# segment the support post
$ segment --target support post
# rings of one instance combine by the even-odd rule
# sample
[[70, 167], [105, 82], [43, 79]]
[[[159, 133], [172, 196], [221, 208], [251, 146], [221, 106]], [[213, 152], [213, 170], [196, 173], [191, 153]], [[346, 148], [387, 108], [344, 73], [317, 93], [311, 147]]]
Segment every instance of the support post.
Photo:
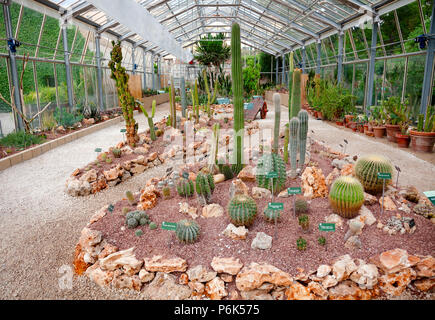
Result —
[[96, 33], [95, 37], [96, 53], [97, 74], [97, 83], [98, 91], [97, 89], [98, 97], [98, 101], [100, 112], [104, 111], [103, 95], [102, 82], [101, 58], [100, 47], [100, 39], [101, 37], [99, 33]]
[[155, 70], [154, 66], [155, 60], [155, 56], [153, 53], [151, 61], [152, 81], [152, 89], [155, 90], [156, 90], [155, 79]]
[[279, 57], [275, 56], [275, 81], [277, 85], [278, 83], [278, 65], [279, 63], [278, 58]]
[[161, 60], [160, 56], [158, 56], [157, 63], [158, 70], [156, 71], [158, 71], [157, 76], [157, 86], [158, 90], [161, 90]]
[[302, 46], [301, 52], [302, 54], [302, 73], [305, 74], [306, 72], [306, 50], [305, 46]]
[[282, 78], [281, 76], [282, 80], [281, 79], [283, 85], [284, 83], [285, 85], [285, 56], [286, 55], [282, 54]]
[[[427, 48], [424, 73], [421, 100], [420, 113], [426, 114], [427, 107], [430, 102], [430, 92], [432, 85], [433, 81], [432, 77], [434, 65], [435, 36], [435, 4], [432, 9], [431, 23], [430, 30], [430, 36], [428, 40], [428, 44]], [[425, 123], [426, 121], [429, 119], [425, 119]]]
[[[18, 110], [23, 113], [23, 107], [21, 103], [21, 98], [20, 85], [17, 72], [16, 57], [16, 53], [12, 51], [10, 47], [8, 48], [9, 56], [10, 72], [14, 89], [15, 87], [13, 99]], [[13, 39], [14, 37], [12, 30], [12, 23], [10, 13], [10, 4], [3, 4], [3, 8], [4, 20], [6, 32], [6, 39]], [[22, 120], [20, 116], [18, 115], [12, 110], [12, 111], [15, 116], [16, 122], [16, 131], [24, 130], [24, 125]]]
[[62, 30], [63, 47], [64, 53], [64, 57], [66, 73], [67, 89], [68, 103], [70, 107], [73, 111], [74, 109], [73, 97], [72, 80], [70, 61], [70, 54], [68, 50], [67, 26], [67, 21], [63, 21], [61, 28]]
[[136, 74], [135, 63], [136, 65], [135, 58], [135, 48], [133, 44], [132, 49], [132, 75], [135, 75]]
[[367, 115], [369, 111], [372, 104], [373, 95], [374, 79], [375, 64], [376, 48], [377, 41], [378, 25], [378, 21], [374, 18], [372, 31], [372, 35], [370, 51], [370, 57], [368, 69], [366, 97], [366, 103], [365, 105]]
[[317, 42], [316, 46], [317, 52], [317, 61], [316, 70], [316, 74], [320, 74], [321, 70], [320, 68], [321, 64], [321, 43], [320, 38]]
[[143, 74], [142, 89], [145, 90], [147, 89], [146, 82], [146, 52], [144, 48], [142, 52], [143, 68]]
[[337, 83], [340, 84], [342, 80], [343, 68], [343, 43], [344, 35], [343, 31], [341, 31], [339, 32], [338, 43], [338, 54], [337, 77]]

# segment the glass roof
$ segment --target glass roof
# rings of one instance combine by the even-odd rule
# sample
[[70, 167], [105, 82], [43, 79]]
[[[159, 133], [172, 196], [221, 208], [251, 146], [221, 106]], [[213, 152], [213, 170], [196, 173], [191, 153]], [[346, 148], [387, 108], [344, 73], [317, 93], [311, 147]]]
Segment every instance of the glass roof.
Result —
[[[231, 24], [235, 21], [240, 24], [243, 43], [252, 47], [275, 55], [279, 55], [312, 43], [322, 38], [325, 34], [330, 35], [348, 27], [350, 23], [356, 24], [363, 15], [371, 16], [377, 10], [394, 4], [396, 0], [221, 0], [217, 1], [205, 0], [128, 0], [137, 2], [151, 13], [174, 37], [184, 48], [192, 46], [206, 33], [225, 32], [230, 39]], [[52, 4], [61, 11], [72, 12], [74, 17], [97, 28], [112, 22], [113, 18], [83, 0], [34, 0], [42, 4]], [[119, 24], [110, 27], [107, 31], [123, 40], [147, 49], [164, 56], [170, 54], [159, 48], [158, 44], [150, 43], [125, 26]]]

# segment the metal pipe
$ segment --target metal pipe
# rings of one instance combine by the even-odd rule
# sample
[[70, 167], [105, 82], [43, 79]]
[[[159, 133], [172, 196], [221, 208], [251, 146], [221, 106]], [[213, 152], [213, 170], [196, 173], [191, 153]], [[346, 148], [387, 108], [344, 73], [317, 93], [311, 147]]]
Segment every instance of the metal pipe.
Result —
[[301, 50], [302, 52], [301, 51], [302, 57], [302, 73], [305, 74], [306, 72], [306, 49], [304, 45]]
[[282, 81], [281, 79], [283, 85], [285, 82], [285, 57], [283, 53], [282, 58]]
[[70, 107], [74, 109], [73, 97], [72, 84], [72, 79], [70, 61], [70, 54], [68, 51], [67, 27], [67, 24], [65, 20], [61, 25], [62, 31], [63, 45], [64, 55], [66, 74], [67, 87], [68, 103]]
[[275, 81], [277, 85], [278, 83], [278, 79], [279, 81], [278, 74], [278, 58], [276, 55], [275, 60]]
[[[9, 47], [9, 55], [10, 72], [14, 89], [14, 95], [13, 100], [14, 98], [15, 105], [18, 110], [23, 113], [23, 107], [21, 101], [20, 84], [18, 78], [16, 60], [16, 53], [11, 51], [11, 48]], [[6, 34], [7, 39], [13, 38], [12, 25], [9, 4], [3, 4], [3, 11]], [[12, 110], [16, 120], [16, 131], [23, 130], [24, 126], [23, 122], [20, 116], [19, 116]]]
[[337, 83], [341, 83], [342, 79], [343, 67], [343, 32], [341, 32], [339, 33], [338, 42], [338, 56], [337, 63], [338, 61], [337, 72]]
[[136, 72], [135, 63], [135, 48], [136, 47], [132, 46], [132, 73], [134, 76]]
[[320, 71], [321, 59], [321, 41], [319, 40], [316, 45], [317, 57], [316, 74], [320, 74], [321, 70]]
[[146, 84], [146, 51], [144, 50], [142, 50], [143, 70], [143, 74], [142, 89], [145, 90], [147, 89]]
[[378, 28], [378, 23], [377, 21], [373, 21], [372, 37], [371, 42], [370, 53], [370, 57], [368, 69], [366, 99], [366, 103], [365, 105], [366, 109], [367, 114], [372, 104], [373, 97], [374, 77], [375, 66], [376, 48]]
[[97, 83], [98, 91], [97, 89], [98, 96], [98, 100], [100, 112], [104, 110], [103, 96], [102, 83], [102, 76], [101, 63], [100, 42], [101, 37], [99, 33], [96, 34], [95, 35], [96, 56], [97, 72]]

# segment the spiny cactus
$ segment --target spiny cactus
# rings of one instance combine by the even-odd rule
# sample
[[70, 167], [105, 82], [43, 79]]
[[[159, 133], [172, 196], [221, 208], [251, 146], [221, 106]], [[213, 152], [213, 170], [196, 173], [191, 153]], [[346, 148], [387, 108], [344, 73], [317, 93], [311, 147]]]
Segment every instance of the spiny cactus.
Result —
[[139, 225], [144, 225], [149, 223], [149, 217], [144, 210], [135, 210], [135, 211], [131, 211], [126, 214], [126, 223], [129, 229], [130, 228], [134, 228], [138, 226]]
[[173, 78], [171, 78], [171, 85], [169, 88], [170, 107], [171, 122], [171, 126], [174, 128], [176, 128], [176, 108], [175, 95], [175, 91], [173, 83], [174, 83]]
[[362, 184], [355, 178], [351, 176], [341, 176], [335, 180], [332, 185], [329, 194], [329, 201], [332, 208], [334, 212], [345, 218], [353, 218], [358, 214], [359, 210], [364, 202], [364, 190]]
[[196, 191], [198, 195], [203, 203], [204, 204], [206, 204], [210, 202], [212, 194], [214, 190], [215, 186], [214, 182], [213, 175], [209, 173], [207, 174], [203, 173], [199, 173], [196, 177]]
[[119, 148], [113, 148], [112, 151], [113, 156], [116, 158], [120, 158], [122, 153], [121, 149]]
[[194, 192], [194, 185], [192, 181], [188, 179], [182, 178], [178, 181], [177, 186], [177, 191], [180, 196], [185, 197], [187, 196], [188, 197], [192, 196]]
[[289, 139], [289, 123], [285, 124], [285, 129], [284, 146], [284, 150], [283, 159], [286, 164], [288, 163], [289, 157], [288, 151]]
[[193, 243], [197, 241], [200, 232], [200, 228], [199, 226], [195, 221], [191, 220], [184, 219], [184, 220], [179, 221], [176, 228], [175, 233], [179, 241], [183, 243]]
[[150, 137], [152, 141], [155, 141], [156, 139], [155, 129], [154, 126], [153, 119], [155, 115], [156, 107], [156, 100], [153, 100], [152, 103], [152, 109], [151, 116], [149, 116], [146, 110], [143, 106], [143, 104], [138, 101], [141, 109], [147, 119], [149, 128], [150, 130]]
[[[264, 154], [259, 160], [257, 166], [256, 179], [258, 186], [264, 188], [268, 189], [272, 191], [272, 185], [274, 193], [281, 191], [284, 187], [287, 179], [286, 172], [285, 164], [282, 158], [278, 154], [272, 153]], [[270, 172], [277, 172], [278, 176], [277, 178], [267, 178], [267, 174]]]
[[234, 146], [233, 150], [234, 154], [233, 165], [233, 173], [238, 174], [243, 167], [243, 142], [244, 120], [244, 112], [243, 89], [242, 66], [241, 49], [240, 32], [240, 28], [239, 24], [235, 23], [232, 25], [231, 40], [231, 54], [232, 58], [231, 69], [232, 81], [234, 122]]
[[244, 194], [236, 194], [230, 201], [228, 207], [229, 216], [231, 223], [237, 226], [249, 226], [252, 224], [257, 213], [257, 206], [255, 200], [248, 196]]
[[123, 207], [122, 210], [122, 214], [125, 215], [132, 210], [128, 207]]
[[210, 92], [207, 79], [206, 69], [203, 69], [203, 75], [206, 93], [207, 95], [207, 102], [206, 111], [209, 117], [211, 117], [212, 113], [211, 105], [213, 101], [215, 101], [218, 89], [218, 81], [215, 81], [213, 96]]
[[296, 177], [297, 173], [296, 174], [297, 164], [297, 153], [298, 149], [299, 131], [299, 123], [300, 123], [299, 119], [300, 118], [294, 117], [290, 120], [289, 126], [290, 144], [290, 149], [291, 171], [291, 176], [292, 178]]
[[[388, 173], [393, 174], [393, 168], [391, 162], [385, 157], [381, 155], [377, 155], [373, 154], [364, 156], [358, 159], [355, 165], [355, 173], [357, 178], [359, 179], [363, 186], [365, 191], [371, 193], [377, 193], [382, 191], [383, 185], [383, 179], [379, 179], [377, 176], [378, 173]], [[391, 179], [385, 180], [385, 185], [391, 184]]]
[[274, 210], [269, 208], [267, 204], [263, 212], [264, 219], [269, 222], [273, 222], [278, 221], [280, 220], [282, 211], [280, 210]]
[[290, 113], [291, 113], [290, 117], [297, 117], [299, 110], [300, 112], [301, 106], [301, 69], [295, 69], [293, 72], [293, 76], [291, 96], [291, 108]]
[[163, 186], [162, 193], [165, 199], [167, 199], [171, 197], [171, 188], [167, 186], [165, 186], [164, 188]]
[[231, 166], [227, 164], [223, 164], [220, 169], [220, 172], [225, 175], [225, 180], [229, 180], [233, 178], [234, 176], [234, 172], [233, 174], [232, 168]]
[[149, 224], [149, 228], [152, 230], [156, 229], [157, 227], [156, 223], [154, 222], [150, 222]]
[[306, 145], [307, 141], [308, 123], [308, 112], [305, 110], [300, 110], [298, 114], [299, 122], [299, 165], [301, 169], [301, 171], [305, 163]]
[[308, 211], [308, 202], [304, 199], [303, 199], [300, 198], [295, 200], [295, 208], [296, 214], [305, 213], [309, 212]]
[[183, 77], [181, 77], [180, 85], [181, 97], [182, 115], [184, 117], [186, 117], [187, 99], [186, 98], [185, 78]]
[[306, 249], [307, 245], [307, 241], [304, 238], [300, 237], [297, 240], [297, 249], [301, 251], [307, 250]]
[[303, 214], [298, 217], [298, 222], [300, 226], [301, 226], [303, 230], [308, 230], [309, 226], [309, 216], [305, 214]]
[[127, 199], [131, 205], [136, 205], [137, 203], [137, 202], [134, 196], [131, 191], [126, 191], [125, 195]]
[[197, 79], [195, 79], [194, 90], [191, 90], [192, 104], [192, 112], [195, 118], [195, 122], [198, 123], [199, 121], [199, 103], [198, 92], [198, 88]]
[[129, 220], [128, 218], [126, 222], [128, 227], [128, 228], [132, 229], [138, 226], [139, 223], [138, 222], [135, 218], [129, 218]]
[[288, 103], [288, 107], [289, 113], [288, 111], [289, 117], [289, 122], [292, 117], [291, 112], [291, 103], [292, 91], [293, 75], [294, 67], [293, 54], [294, 56], [293, 50], [291, 53], [290, 51], [289, 61], [289, 65], [288, 84], [288, 90], [289, 94]]
[[219, 144], [219, 139], [220, 127], [219, 123], [215, 123], [212, 127], [213, 137], [212, 135], [213, 142], [211, 155], [209, 159], [209, 169], [211, 170], [216, 165], [217, 161]]
[[274, 93], [273, 98], [274, 105], [275, 109], [275, 113], [274, 132], [273, 145], [272, 152], [279, 154], [278, 149], [279, 151], [279, 137], [280, 125], [281, 105], [281, 101], [280, 94], [278, 93]]

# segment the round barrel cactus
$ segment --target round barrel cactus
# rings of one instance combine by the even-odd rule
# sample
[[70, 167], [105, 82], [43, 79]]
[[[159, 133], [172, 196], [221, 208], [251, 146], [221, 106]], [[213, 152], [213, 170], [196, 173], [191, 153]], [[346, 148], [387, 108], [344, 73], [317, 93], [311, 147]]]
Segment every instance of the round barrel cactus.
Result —
[[351, 176], [339, 176], [333, 183], [330, 190], [329, 197], [329, 201], [332, 208], [334, 212], [345, 218], [354, 218], [358, 213], [364, 201], [364, 190], [362, 185], [359, 180]]
[[233, 197], [230, 201], [228, 207], [229, 217], [232, 223], [237, 226], [248, 226], [252, 224], [257, 213], [257, 206], [255, 200], [248, 196], [244, 194], [238, 194]]
[[[279, 155], [274, 153], [264, 154], [259, 160], [257, 166], [257, 172], [256, 179], [258, 186], [264, 188], [271, 190], [273, 185], [273, 192], [276, 193], [280, 191], [285, 187], [286, 179], [287, 179], [286, 172], [285, 164], [283, 159]], [[276, 178], [267, 178], [267, 174], [271, 172], [276, 172], [279, 176]]]
[[[357, 178], [359, 179], [363, 186], [365, 191], [371, 193], [377, 193], [382, 191], [383, 185], [383, 179], [378, 178], [378, 173], [388, 173], [393, 174], [393, 167], [390, 161], [385, 156], [373, 154], [364, 156], [358, 159], [355, 166], [355, 173]], [[391, 183], [391, 179], [387, 179], [385, 182], [385, 186]]]
[[199, 235], [200, 229], [199, 225], [195, 222], [195, 221], [186, 219], [178, 222], [176, 228], [175, 233], [180, 242], [187, 243], [193, 243], [197, 240]]

